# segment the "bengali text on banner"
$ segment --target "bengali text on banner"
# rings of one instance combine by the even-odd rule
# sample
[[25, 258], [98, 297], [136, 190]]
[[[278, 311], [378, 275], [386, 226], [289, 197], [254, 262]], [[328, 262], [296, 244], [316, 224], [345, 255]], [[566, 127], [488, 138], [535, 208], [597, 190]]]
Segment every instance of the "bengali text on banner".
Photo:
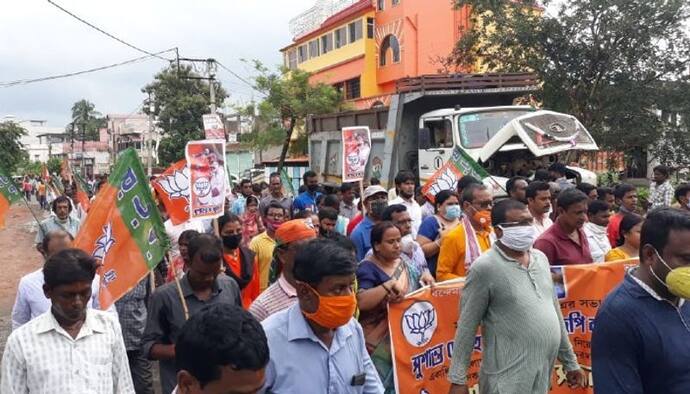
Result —
[[[395, 375], [396, 392], [402, 394], [447, 393], [450, 386], [447, 376], [450, 365], [464, 279], [456, 279], [438, 284], [433, 288], [427, 287], [411, 294], [402, 302], [389, 305], [389, 319]], [[637, 264], [637, 260], [607, 263], [552, 267], [552, 271], [562, 273], [564, 283], [556, 283], [555, 288], [560, 304], [565, 326], [575, 353], [587, 377], [587, 389], [568, 389], [564, 369], [557, 362], [552, 377], [552, 394], [573, 393], [594, 394], [591, 367], [591, 337], [595, 324], [595, 316], [607, 294], [622, 281], [626, 268]], [[468, 376], [469, 393], [478, 394], [478, 383], [482, 352], [482, 337], [477, 333]]]

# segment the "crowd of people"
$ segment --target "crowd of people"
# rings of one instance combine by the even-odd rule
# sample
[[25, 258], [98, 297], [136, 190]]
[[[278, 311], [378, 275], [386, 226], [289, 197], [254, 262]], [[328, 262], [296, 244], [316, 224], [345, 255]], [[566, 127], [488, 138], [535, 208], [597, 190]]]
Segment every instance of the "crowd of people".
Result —
[[516, 176], [507, 181], [505, 198], [495, 199], [489, 187], [469, 176], [461, 178], [454, 189], [441, 191], [432, 197], [422, 195], [413, 172], [401, 171], [395, 177], [395, 190], [388, 191], [372, 178], [361, 192], [353, 183], [324, 188], [315, 172], [307, 171], [298, 195], [286, 196], [279, 173], [272, 174], [263, 186], [242, 179], [228, 199], [227, 210], [217, 221], [190, 221], [176, 226], [168, 219], [164, 224], [172, 245], [169, 255], [156, 269], [107, 311], [99, 310], [97, 262], [90, 256], [69, 246], [84, 218], [75, 214], [74, 196], [68, 194], [52, 200], [52, 215], [41, 223], [36, 239], [37, 250], [45, 257], [43, 267], [21, 279], [12, 316], [13, 331], [4, 350], [0, 393], [154, 393], [152, 361], [159, 361], [162, 393], [395, 393], [387, 307], [423, 286], [461, 277], [466, 277], [450, 371], [451, 393], [469, 393], [467, 373], [478, 327], [484, 339], [480, 381], [481, 393], [547, 393], [555, 360], [562, 362], [570, 387], [584, 386], [586, 380], [568, 338], [553, 284], [564, 280], [549, 267], [639, 259], [639, 265], [627, 272], [623, 283], [608, 297], [597, 316], [592, 348], [596, 393], [690, 392], [690, 305], [684, 302], [690, 295], [690, 184], [671, 186], [668, 167], [656, 167], [648, 206], [639, 206], [636, 187], [626, 183], [600, 188], [566, 179], [565, 166], [557, 162], [547, 170], [539, 170], [532, 179]]

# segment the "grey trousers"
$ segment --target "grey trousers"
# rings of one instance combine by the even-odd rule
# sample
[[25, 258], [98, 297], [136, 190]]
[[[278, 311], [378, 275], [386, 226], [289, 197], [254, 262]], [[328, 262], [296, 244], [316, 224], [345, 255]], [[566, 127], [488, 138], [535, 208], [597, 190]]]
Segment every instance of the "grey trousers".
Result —
[[153, 384], [152, 362], [146, 358], [140, 350], [134, 350], [132, 351], [127, 351], [128, 361], [136, 394], [154, 394]]

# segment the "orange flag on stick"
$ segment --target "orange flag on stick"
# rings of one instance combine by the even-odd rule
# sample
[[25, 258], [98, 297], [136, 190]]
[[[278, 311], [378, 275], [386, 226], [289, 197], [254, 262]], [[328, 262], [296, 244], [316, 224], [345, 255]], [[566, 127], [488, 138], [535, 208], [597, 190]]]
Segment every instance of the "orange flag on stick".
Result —
[[152, 182], [153, 186], [157, 193], [159, 199], [164, 205], [171, 221], [175, 226], [189, 220], [189, 171], [186, 160], [184, 159], [175, 163], [171, 166], [160, 176]]
[[88, 191], [88, 186], [81, 176], [73, 172], [68, 160], [64, 159], [61, 166], [61, 176], [63, 180], [68, 180], [71, 185], [76, 188], [75, 193], [75, 203], [79, 204], [84, 212], [88, 212], [90, 205], [90, 201]]
[[90, 254], [100, 262], [101, 283], [99, 297], [101, 308], [106, 309], [135, 286], [151, 270], [163, 259], [168, 245], [167, 238], [160, 215], [153, 201], [148, 182], [134, 149], [128, 149], [121, 156], [108, 180], [102, 188], [76, 238], [74, 245]]

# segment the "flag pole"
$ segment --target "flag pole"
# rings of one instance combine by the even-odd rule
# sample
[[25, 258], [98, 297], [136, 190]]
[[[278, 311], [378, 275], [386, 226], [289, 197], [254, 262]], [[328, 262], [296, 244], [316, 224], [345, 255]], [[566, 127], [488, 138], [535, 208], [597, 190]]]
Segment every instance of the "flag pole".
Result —
[[185, 318], [185, 322], [186, 321], [190, 318], [189, 317], [188, 307], [181, 288], [180, 282], [176, 275], [174, 275], [174, 278], [179, 297], [182, 305]]
[[[170, 258], [170, 251], [166, 252], [166, 256], [171, 265], [170, 264], [169, 269], [173, 269], [173, 275], [175, 282], [179, 298], [180, 299], [186, 322], [189, 318], [189, 313], [187, 304], [182, 291], [179, 279], [176, 272], [174, 272], [174, 268], [172, 265], [172, 261]], [[153, 274], [153, 270], [151, 270], [151, 274]]]
[[360, 179], [359, 181], [360, 197], [360, 203], [362, 207], [361, 211], [362, 215], [362, 216], [366, 216], [366, 207], [364, 203], [364, 194], [363, 179]]
[[23, 192], [21, 193], [22, 197], [22, 198], [30, 212], [32, 216], [36, 222], [38, 226], [39, 230], [43, 235], [44, 238], [46, 235], [45, 230], [44, 230], [40, 220], [37, 217], [31, 208], [28, 201], [25, 196]]

